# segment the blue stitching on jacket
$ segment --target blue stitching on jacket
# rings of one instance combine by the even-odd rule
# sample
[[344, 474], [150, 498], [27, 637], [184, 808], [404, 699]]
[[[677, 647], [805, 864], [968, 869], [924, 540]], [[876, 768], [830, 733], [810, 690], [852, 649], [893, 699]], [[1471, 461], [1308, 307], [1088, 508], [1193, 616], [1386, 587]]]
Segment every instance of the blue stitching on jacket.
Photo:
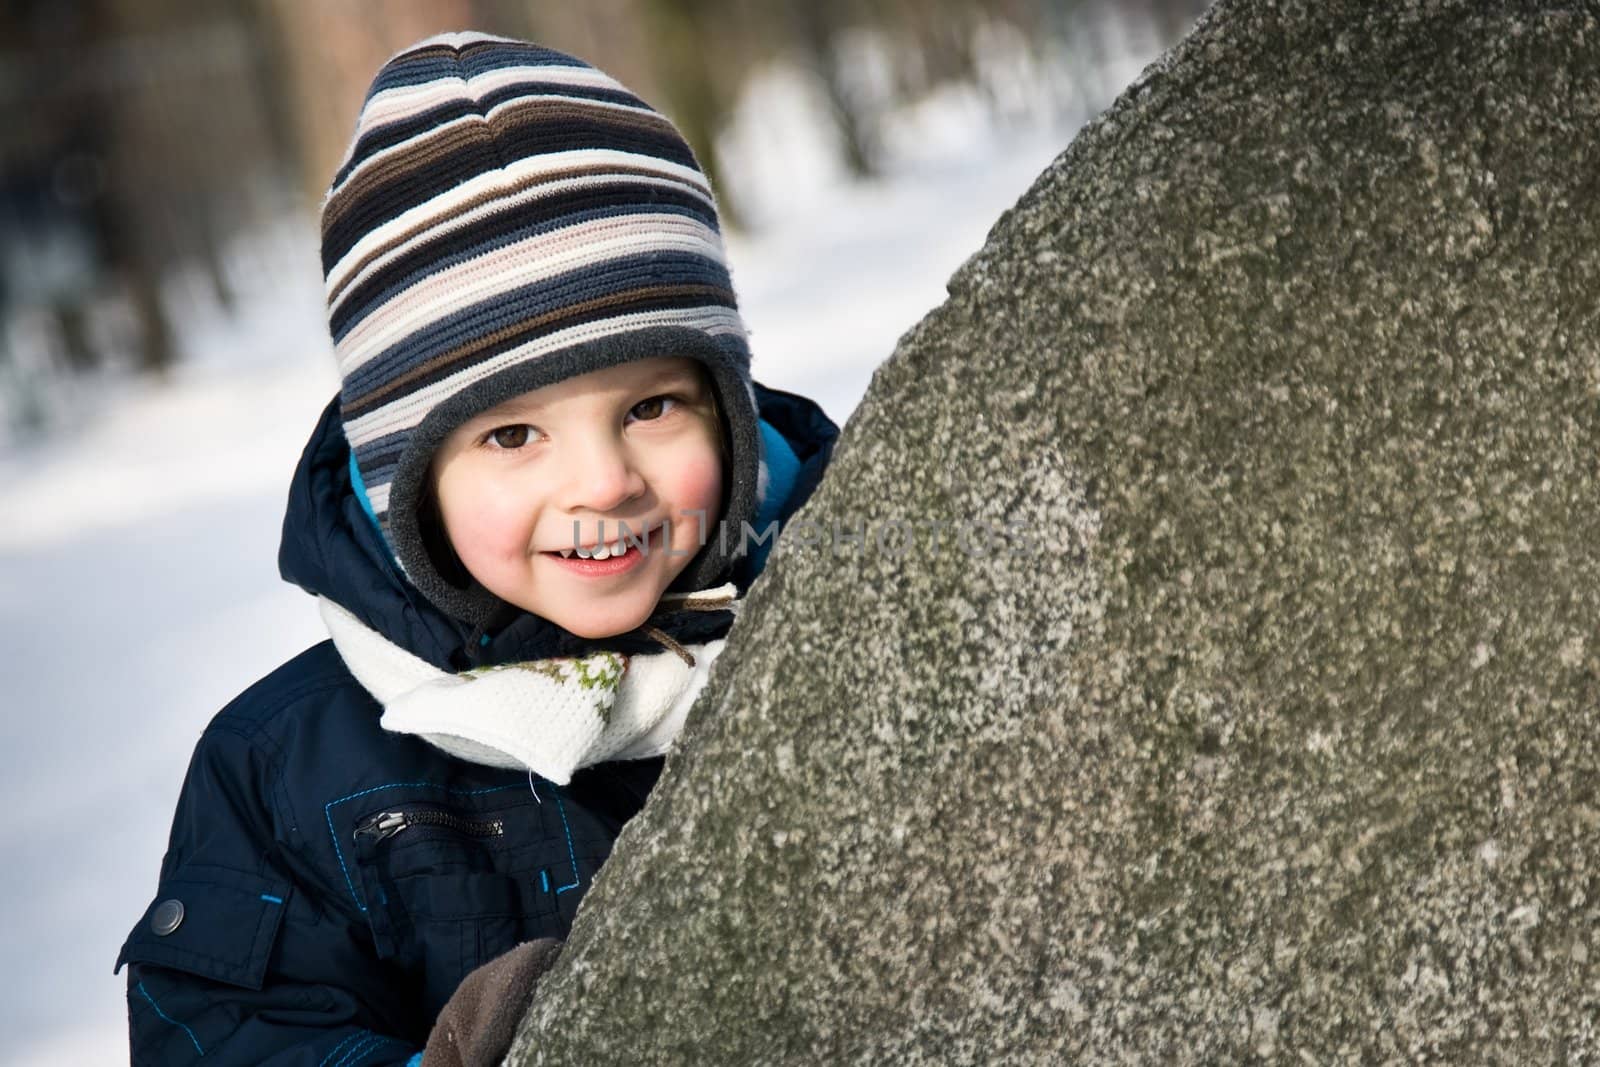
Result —
[[331, 1049], [317, 1067], [325, 1067], [336, 1053], [337, 1054], [348, 1045], [359, 1038], [368, 1031], [359, 1030], [354, 1033], [349, 1035]]
[[338, 860], [355, 904], [360, 912], [365, 913], [368, 909], [355, 890], [350, 873], [344, 859], [331, 814], [332, 806], [386, 789], [411, 787], [441, 789], [448, 794], [472, 796], [521, 787], [521, 784], [469, 790], [452, 789], [428, 782], [401, 782], [382, 785], [357, 792], [329, 802], [325, 805], [325, 817]]
[[542, 889], [545, 892], [549, 892], [550, 889], [547, 870], [541, 869], [540, 874]]
[[352, 1067], [375, 1050], [387, 1043], [400, 1044], [408, 1048], [412, 1047], [407, 1043], [386, 1035], [368, 1032], [369, 1038], [356, 1047], [351, 1049], [334, 1067]]
[[[399, 1045], [406, 1049], [410, 1049], [414, 1047], [409, 1043], [388, 1035], [382, 1035], [379, 1043], [372, 1048], [376, 1048], [386, 1043]], [[363, 1055], [371, 1053], [372, 1049], [368, 1049]]]
[[280, 905], [284, 903], [283, 898], [268, 894], [260, 894], [260, 900], [267, 902]]
[[383, 1036], [367, 1031], [367, 1037], [349, 1050], [333, 1067], [343, 1067], [356, 1062], [384, 1040]]
[[580, 885], [581, 879], [577, 865], [569, 826], [564, 813], [564, 808], [558, 791], [553, 790], [552, 794], [556, 802], [562, 822], [569, 854], [569, 858], [573, 866], [574, 880], [569, 884], [558, 887], [555, 891], [557, 895], [568, 890], [576, 888]]
[[349, 1036], [331, 1051], [318, 1067], [325, 1067], [331, 1057], [351, 1041], [357, 1038], [364, 1038], [345, 1053], [334, 1067], [348, 1067], [358, 1062], [386, 1043], [399, 1044], [407, 1048], [412, 1048], [410, 1044], [393, 1037], [366, 1030], [360, 1030]]
[[137, 985], [138, 990], [150, 1004], [160, 1018], [170, 1024], [182, 1028], [190, 1039], [200, 1056], [205, 1057], [205, 1052], [190, 1027], [169, 1017], [159, 1006], [145, 987], [141, 980]]

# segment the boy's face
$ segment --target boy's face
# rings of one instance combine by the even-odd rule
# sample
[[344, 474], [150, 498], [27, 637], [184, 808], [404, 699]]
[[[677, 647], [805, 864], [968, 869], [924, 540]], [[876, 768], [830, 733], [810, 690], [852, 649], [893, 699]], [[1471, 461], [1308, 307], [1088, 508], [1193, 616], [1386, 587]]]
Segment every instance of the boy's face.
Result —
[[[472, 577], [497, 596], [585, 638], [604, 637], [628, 631], [646, 621], [664, 591], [701, 548], [701, 530], [716, 525], [723, 475], [711, 387], [696, 362], [688, 358], [656, 357], [587, 373], [527, 393], [492, 408], [458, 427], [439, 448], [432, 467], [433, 486], [449, 541]], [[619, 541], [624, 522], [633, 541], [649, 541], [605, 560], [581, 558], [576, 550]]]

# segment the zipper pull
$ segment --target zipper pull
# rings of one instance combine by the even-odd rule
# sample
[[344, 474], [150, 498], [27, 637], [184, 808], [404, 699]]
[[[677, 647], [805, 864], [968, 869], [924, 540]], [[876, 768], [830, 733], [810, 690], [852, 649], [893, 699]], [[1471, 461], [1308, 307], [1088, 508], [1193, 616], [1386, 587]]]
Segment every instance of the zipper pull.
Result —
[[364, 836], [370, 835], [376, 843], [384, 841], [398, 833], [409, 825], [409, 819], [404, 812], [382, 812], [367, 818], [357, 825], [354, 831], [354, 837], [358, 840]]

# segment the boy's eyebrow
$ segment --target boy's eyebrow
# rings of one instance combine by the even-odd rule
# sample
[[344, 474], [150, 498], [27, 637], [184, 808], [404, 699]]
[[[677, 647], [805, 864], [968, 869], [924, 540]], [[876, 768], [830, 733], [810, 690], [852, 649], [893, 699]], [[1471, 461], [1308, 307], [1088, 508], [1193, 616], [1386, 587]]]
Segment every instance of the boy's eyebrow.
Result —
[[669, 366], [657, 368], [643, 377], [635, 386], [640, 388], [649, 387], [656, 387], [664, 383], [682, 384], [687, 383], [699, 386], [701, 378], [693, 366]]
[[478, 413], [467, 420], [465, 424], [476, 424], [490, 422], [498, 422], [508, 418], [518, 417], [539, 410], [541, 406], [537, 401], [525, 396], [518, 396], [496, 405], [492, 408]]
[[[627, 392], [634, 393], [649, 389], [658, 389], [668, 385], [692, 390], [698, 393], [703, 387], [704, 379], [694, 366], [674, 367], [669, 366], [653, 369], [627, 387]], [[476, 425], [487, 422], [499, 422], [505, 419], [534, 415], [545, 407], [538, 399], [530, 395], [521, 395], [510, 399], [492, 409], [481, 412], [467, 420], [468, 424]]]

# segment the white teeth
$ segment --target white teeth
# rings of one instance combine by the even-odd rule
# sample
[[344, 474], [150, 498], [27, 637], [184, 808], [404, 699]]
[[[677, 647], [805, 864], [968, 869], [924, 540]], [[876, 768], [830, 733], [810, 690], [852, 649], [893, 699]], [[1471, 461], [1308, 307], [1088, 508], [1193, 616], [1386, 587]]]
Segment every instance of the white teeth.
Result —
[[[602, 544], [587, 548], [583, 547], [565, 548], [559, 550], [562, 558], [571, 558], [575, 553], [578, 558], [586, 559], [603, 560], [624, 555], [629, 548], [630, 542], [628, 538], [624, 537], [611, 544]], [[646, 538], [642, 536], [638, 540], [642, 544]]]

